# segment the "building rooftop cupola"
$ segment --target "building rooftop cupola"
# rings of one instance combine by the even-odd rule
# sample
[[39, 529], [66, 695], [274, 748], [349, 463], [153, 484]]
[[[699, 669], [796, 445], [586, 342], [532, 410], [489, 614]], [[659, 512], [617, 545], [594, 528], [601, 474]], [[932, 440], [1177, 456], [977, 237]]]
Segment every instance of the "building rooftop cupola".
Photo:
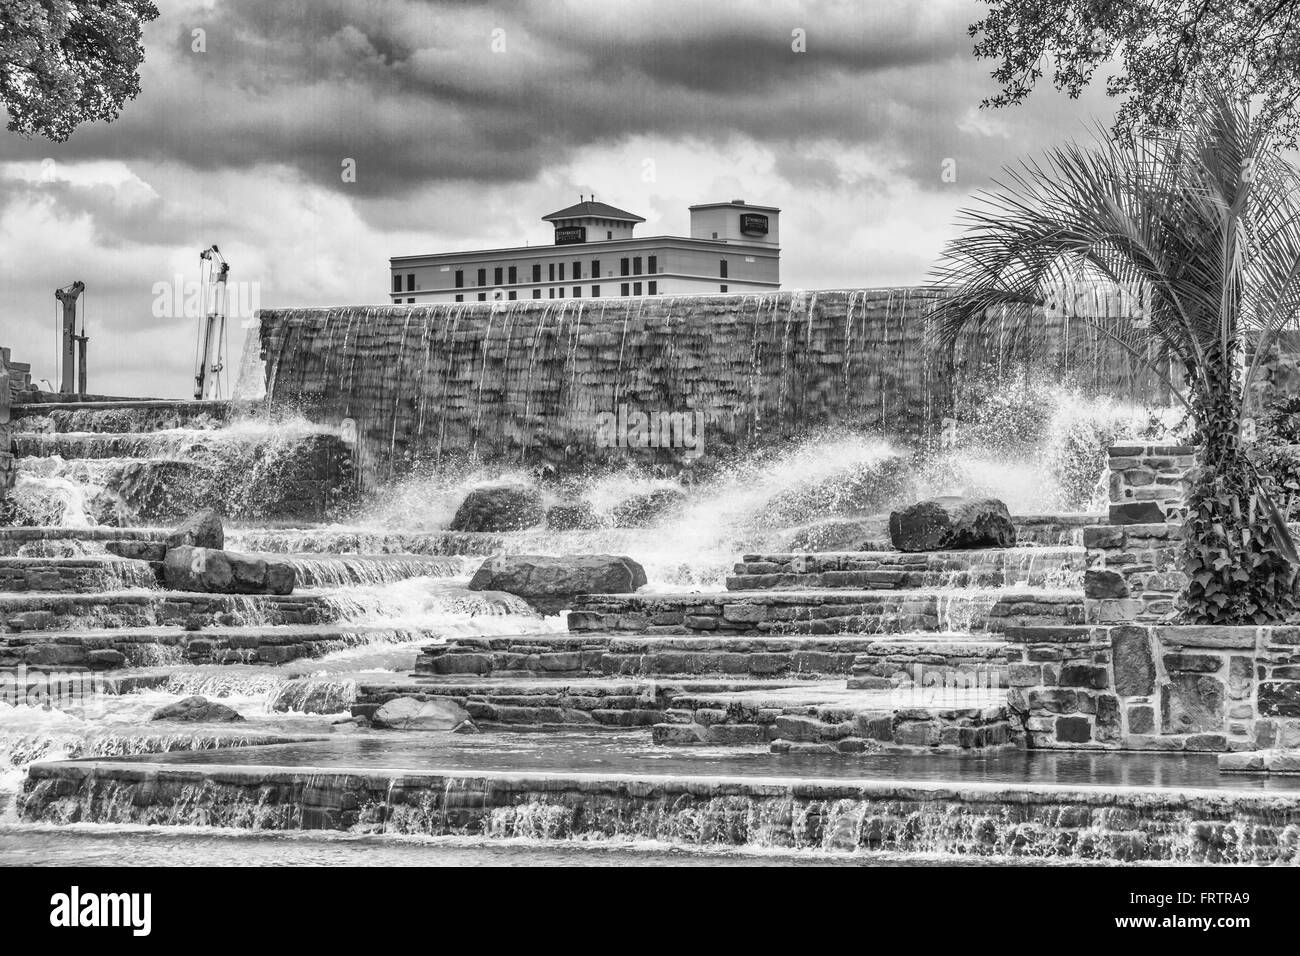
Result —
[[555, 245], [631, 238], [634, 225], [647, 221], [640, 216], [584, 196], [580, 198], [580, 202], [542, 217], [543, 221], [552, 222], [555, 229]]

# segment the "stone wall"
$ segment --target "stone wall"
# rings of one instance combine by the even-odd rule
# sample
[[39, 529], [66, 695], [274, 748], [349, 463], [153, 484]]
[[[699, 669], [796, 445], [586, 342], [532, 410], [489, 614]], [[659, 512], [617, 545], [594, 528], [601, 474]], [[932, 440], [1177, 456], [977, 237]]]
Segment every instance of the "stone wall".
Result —
[[1176, 520], [1182, 507], [1186, 491], [1186, 478], [1194, 463], [1195, 447], [1178, 445], [1127, 445], [1108, 448], [1109, 522], [1114, 525], [1143, 524]]
[[1300, 746], [1300, 627], [1169, 626], [1124, 624], [1115, 626], [1011, 629], [1008, 633], [1012, 706], [1021, 713], [1031, 746], [1043, 748], [1090, 748], [1210, 751], [1247, 750]]
[[[1067, 370], [1086, 388], [1139, 400], [1163, 401], [1163, 386], [1097, 330], [1057, 319], [992, 325], [962, 341], [953, 356], [942, 359], [926, 339], [936, 293], [918, 288], [733, 295], [276, 310], [259, 312], [268, 403], [297, 405], [321, 423], [355, 422], [368, 477], [385, 477], [415, 461], [469, 453], [488, 459], [541, 462], [567, 469], [630, 458], [682, 469], [836, 424], [873, 427], [904, 436], [930, 435], [973, 378], [1024, 360], [1063, 376]], [[622, 409], [632, 413], [701, 415], [704, 432], [701, 457], [690, 448], [602, 444], [598, 416]]]
[[1187, 580], [1179, 568], [1181, 536], [1178, 520], [1186, 492], [1188, 474], [1195, 462], [1194, 446], [1128, 445], [1108, 449], [1109, 524], [1085, 528], [1083, 534], [1087, 569], [1084, 575], [1085, 611], [1088, 623], [1155, 622], [1166, 618], [1174, 612], [1174, 601]]

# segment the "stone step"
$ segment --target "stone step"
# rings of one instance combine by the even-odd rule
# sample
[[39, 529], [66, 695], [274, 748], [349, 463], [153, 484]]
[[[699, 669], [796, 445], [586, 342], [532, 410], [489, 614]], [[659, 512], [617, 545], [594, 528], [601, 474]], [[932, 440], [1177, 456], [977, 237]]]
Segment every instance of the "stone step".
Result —
[[101, 671], [172, 664], [279, 664], [300, 658], [318, 657], [339, 649], [375, 643], [401, 643], [425, 641], [437, 635], [435, 631], [417, 628], [288, 625], [256, 627], [215, 626], [189, 632], [178, 627], [125, 627], [87, 630], [0, 634], [0, 681], [11, 679], [18, 668], [30, 673], [56, 671], [67, 675], [86, 670]]
[[512, 677], [506, 680], [480, 679], [466, 681], [452, 678], [427, 678], [359, 683], [353, 716], [369, 718], [386, 702], [407, 696], [418, 700], [451, 699], [465, 708], [476, 724], [545, 727], [563, 725], [582, 725], [625, 728], [648, 727], [664, 721], [666, 710], [682, 695], [744, 691], [759, 688], [770, 691], [788, 686], [782, 681], [706, 680], [663, 681], [608, 678], [526, 680]]
[[733, 575], [727, 578], [727, 590], [836, 589], [894, 590], [939, 587], [1010, 587], [1015, 586], [1081, 588], [1086, 554], [1082, 547], [1027, 547], [1022, 548], [916, 553], [881, 551], [746, 554], [735, 566]]
[[[490, 678], [575, 677], [579, 676], [678, 677], [707, 674], [767, 678], [812, 679], [830, 676], [873, 676], [878, 672], [855, 669], [859, 660], [894, 666], [889, 675], [917, 664], [933, 671], [936, 657], [958, 669], [979, 661], [1002, 664], [1004, 641], [976, 639], [973, 635], [915, 636], [910, 640], [866, 635], [824, 636], [733, 636], [712, 634], [677, 636], [585, 632], [581, 634], [547, 634], [460, 638], [423, 648], [415, 666], [417, 674]], [[876, 645], [886, 645], [878, 654]]]
[[253, 625], [316, 624], [329, 623], [337, 618], [337, 610], [320, 594], [270, 595], [227, 595], [191, 592], [126, 590], [122, 591], [69, 594], [32, 593], [28, 594], [0, 594], [0, 630], [6, 639], [31, 632], [153, 627], [194, 621], [205, 625]]
[[108, 432], [142, 432], [181, 427], [217, 427], [237, 412], [253, 413], [259, 410], [261, 403], [241, 403], [228, 401], [140, 400], [113, 400], [74, 402], [41, 402], [14, 405], [11, 414], [15, 429], [27, 433]]
[[105, 555], [69, 558], [49, 557], [0, 557], [0, 594], [37, 592], [86, 593], [113, 591], [136, 588], [157, 588], [159, 583], [156, 571], [148, 562]]
[[873, 634], [912, 631], [1000, 631], [1012, 626], [1074, 624], [1083, 622], [1083, 595], [1074, 591], [1018, 590], [908, 590], [886, 591], [837, 589], [595, 595], [578, 597], [568, 618], [570, 631], [614, 631], [667, 634]]
[[1014, 730], [1006, 703], [1005, 689], [955, 691], [911, 688], [893, 691], [845, 689], [842, 685], [828, 683], [780, 688], [759, 688], [683, 694], [673, 697], [664, 722], [652, 728], [656, 744], [732, 746], [767, 743], [776, 754], [817, 752], [851, 754], [903, 748], [909, 750], [971, 750], [1012, 746]]
[[162, 543], [170, 531], [163, 528], [69, 527], [55, 526], [0, 526], [0, 556], [23, 557], [47, 556], [64, 557], [104, 554], [111, 542], [124, 541]]

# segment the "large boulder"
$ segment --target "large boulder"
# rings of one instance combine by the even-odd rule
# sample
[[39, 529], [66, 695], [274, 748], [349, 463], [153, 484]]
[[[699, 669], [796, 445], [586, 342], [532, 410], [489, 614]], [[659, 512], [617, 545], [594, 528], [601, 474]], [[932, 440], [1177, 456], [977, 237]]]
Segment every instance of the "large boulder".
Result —
[[661, 487], [648, 492], [631, 496], [617, 504], [610, 512], [611, 523], [616, 527], [625, 528], [636, 528], [647, 527], [681, 509], [687, 497], [683, 490], [673, 487]]
[[467, 711], [451, 699], [419, 699], [414, 697], [404, 696], [385, 702], [370, 718], [376, 728], [400, 730], [447, 731], [459, 733], [473, 733], [478, 732]]
[[168, 549], [187, 546], [220, 550], [224, 548], [224, 532], [222, 520], [219, 514], [213, 509], [205, 509], [190, 516], [164, 539]]
[[976, 548], [1005, 548], [1015, 545], [1016, 532], [1006, 505], [1002, 501], [991, 498], [941, 497], [920, 502], [890, 514], [889, 531], [891, 541], [898, 550], [912, 552]]
[[552, 506], [546, 513], [546, 525], [548, 529], [565, 531], [578, 530], [594, 530], [603, 527], [603, 521], [588, 502], [579, 501]]
[[574, 597], [581, 594], [630, 593], [647, 583], [644, 567], [627, 556], [600, 554], [581, 554], [557, 556], [529, 555], [501, 555], [487, 559], [471, 579], [469, 589], [479, 591], [491, 590], [504, 591], [522, 597], [535, 609], [545, 614], [553, 614], [571, 606]]
[[501, 484], [476, 488], [470, 491], [459, 507], [450, 526], [450, 530], [462, 532], [499, 532], [520, 530], [536, 526], [542, 522], [545, 516], [542, 495], [538, 490], [519, 484]]
[[183, 546], [169, 549], [164, 560], [163, 574], [166, 587], [173, 590], [233, 594], [263, 594], [286, 595], [292, 593], [296, 582], [296, 570], [284, 561], [213, 549]]
[[202, 696], [191, 696], [159, 708], [151, 715], [151, 720], [160, 720], [186, 722], [240, 722], [246, 719], [227, 705], [210, 701]]

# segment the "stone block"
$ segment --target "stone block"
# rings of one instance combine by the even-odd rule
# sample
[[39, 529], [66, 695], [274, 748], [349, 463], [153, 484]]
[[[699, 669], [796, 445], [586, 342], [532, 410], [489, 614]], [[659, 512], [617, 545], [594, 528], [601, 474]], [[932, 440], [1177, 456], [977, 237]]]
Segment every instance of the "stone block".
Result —
[[1154, 709], [1147, 705], [1130, 706], [1127, 711], [1128, 719], [1128, 733], [1133, 734], [1146, 735], [1154, 733], [1155, 729]]
[[1110, 628], [1110, 633], [1114, 690], [1120, 697], [1148, 696], [1154, 692], [1155, 682], [1155, 664], [1152, 651], [1150, 633], [1147, 628], [1135, 626]]
[[1117, 598], [1125, 598], [1129, 596], [1129, 587], [1124, 577], [1116, 571], [1108, 569], [1088, 569], [1084, 575], [1084, 594], [1087, 599], [1095, 600]]
[[1222, 731], [1224, 726], [1224, 684], [1217, 678], [1192, 673], [1171, 675], [1169, 681], [1160, 687], [1161, 732], [1165, 734], [1187, 734]]
[[1060, 742], [1069, 743], [1086, 743], [1092, 739], [1091, 724], [1087, 717], [1071, 716], [1073, 717], [1057, 717], [1055, 724], [1056, 739]]

